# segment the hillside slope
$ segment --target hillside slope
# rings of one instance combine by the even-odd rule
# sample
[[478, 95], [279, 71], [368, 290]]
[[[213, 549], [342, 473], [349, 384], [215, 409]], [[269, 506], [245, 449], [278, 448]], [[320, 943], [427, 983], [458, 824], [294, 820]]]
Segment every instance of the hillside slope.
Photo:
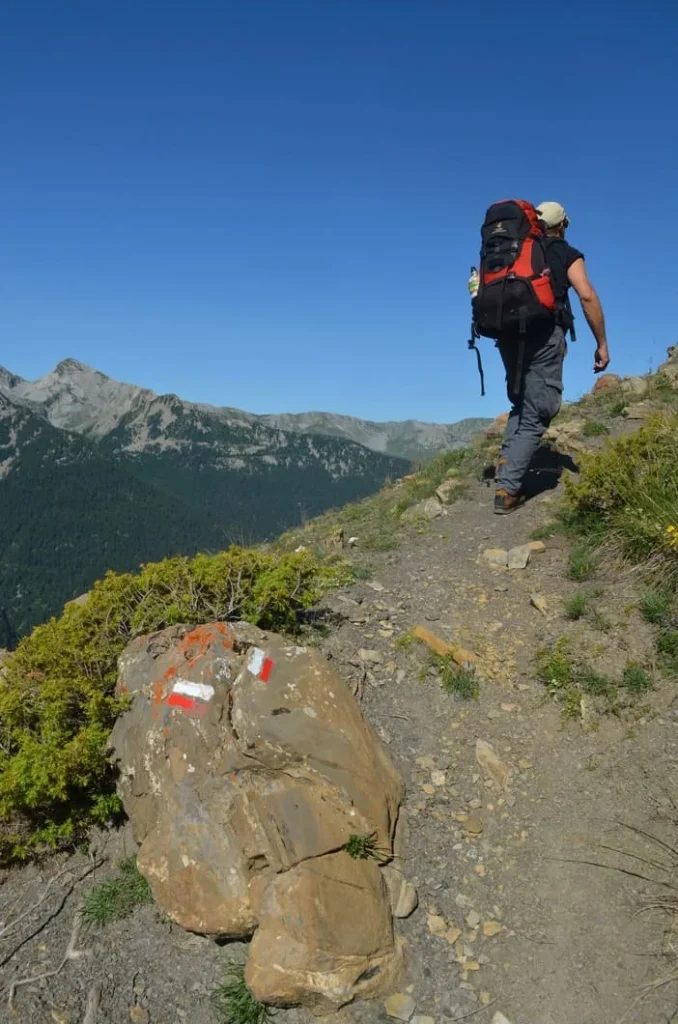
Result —
[[[378, 495], [311, 522], [264, 552], [276, 567], [280, 552], [306, 547], [293, 556], [326, 570], [315, 550], [335, 550], [343, 526], [359, 538], [346, 553], [354, 569], [340, 592], [326, 592], [315, 621], [333, 627], [312, 632], [307, 621], [299, 641], [316, 644], [346, 681], [406, 782], [401, 854], [391, 865], [416, 887], [419, 905], [394, 925], [407, 947], [407, 973], [400, 981], [400, 1000], [410, 1019], [553, 1024], [656, 1024], [674, 1019], [678, 987], [676, 971], [676, 833], [678, 618], [677, 466], [678, 350], [674, 374], [617, 382], [563, 411], [530, 477], [531, 501], [509, 518], [493, 516], [491, 479], [482, 479], [483, 462], [496, 452], [499, 436], [485, 438], [470, 455], [448, 454], [416, 478], [388, 487]], [[222, 946], [169, 925], [155, 908], [142, 905], [122, 920], [96, 931], [97, 954], [55, 973], [47, 989], [31, 984], [16, 990], [15, 1020], [25, 1024], [50, 1016], [82, 1021], [92, 992], [97, 993], [99, 1024], [135, 1019], [214, 1024], [214, 990], [223, 983], [229, 961], [247, 958], [248, 944]], [[6, 918], [32, 906], [33, 917], [18, 917], [15, 954], [7, 961], [8, 983], [32, 976], [43, 959], [59, 964], [78, 909], [116, 876], [118, 859], [137, 848], [129, 828], [109, 832], [68, 862], [46, 860], [40, 871], [8, 871], [0, 897]], [[371, 1003], [351, 1006], [340, 1015], [359, 1024], [385, 1018], [383, 1009]], [[49, 660], [54, 634], [42, 630], [32, 653], [43, 658], [53, 686], [60, 667]], [[509, 569], [498, 555], [541, 537], [518, 567]], [[39, 706], [37, 685], [15, 669], [13, 678]], [[306, 1017], [295, 1009], [275, 1011], [282, 1024], [302, 1024]], [[60, 638], [79, 658], [67, 615]], [[336, 926], [362, 927], [354, 911]], [[9, 787], [26, 801], [20, 778]], [[625, 489], [635, 490], [631, 517]], [[94, 602], [93, 622], [107, 610]], [[371, 546], [365, 540], [377, 534], [385, 543]]]

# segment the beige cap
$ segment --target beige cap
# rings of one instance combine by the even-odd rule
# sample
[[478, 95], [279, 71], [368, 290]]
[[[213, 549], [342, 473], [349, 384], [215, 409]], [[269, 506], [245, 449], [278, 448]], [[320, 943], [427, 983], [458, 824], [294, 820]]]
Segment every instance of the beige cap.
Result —
[[551, 201], [547, 201], [540, 204], [537, 208], [540, 220], [545, 224], [547, 228], [556, 228], [566, 220], [570, 221], [562, 205], [556, 202]]

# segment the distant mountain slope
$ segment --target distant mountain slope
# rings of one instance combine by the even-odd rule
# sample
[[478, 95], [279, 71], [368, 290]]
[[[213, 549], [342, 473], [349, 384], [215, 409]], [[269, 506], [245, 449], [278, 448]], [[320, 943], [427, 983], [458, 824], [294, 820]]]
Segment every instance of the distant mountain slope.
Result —
[[426, 461], [442, 450], [450, 450], [466, 446], [473, 437], [493, 420], [484, 418], [467, 418], [451, 424], [432, 424], [414, 420], [383, 422], [376, 422], [350, 417], [319, 412], [296, 414], [273, 414], [260, 417], [264, 422], [287, 430], [338, 437], [353, 441], [373, 450], [414, 461]]
[[58, 612], [65, 602], [88, 589], [94, 580], [111, 568], [122, 571], [136, 568], [141, 562], [180, 553], [191, 554], [203, 548], [218, 548], [224, 544], [224, 531], [197, 505], [179, 499], [109, 458], [87, 439], [57, 429], [28, 410], [13, 405], [0, 396], [0, 646], [7, 646], [37, 623]]

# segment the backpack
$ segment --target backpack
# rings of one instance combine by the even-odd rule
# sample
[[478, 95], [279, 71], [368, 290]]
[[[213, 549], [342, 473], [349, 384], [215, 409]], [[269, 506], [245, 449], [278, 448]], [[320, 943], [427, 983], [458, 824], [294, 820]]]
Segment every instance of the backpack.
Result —
[[556, 321], [557, 305], [546, 260], [544, 231], [539, 223], [537, 209], [525, 200], [504, 200], [489, 206], [481, 230], [482, 245], [480, 256], [478, 295], [473, 299], [474, 324], [477, 334], [495, 339], [506, 334], [525, 335], [529, 328], [540, 322]]

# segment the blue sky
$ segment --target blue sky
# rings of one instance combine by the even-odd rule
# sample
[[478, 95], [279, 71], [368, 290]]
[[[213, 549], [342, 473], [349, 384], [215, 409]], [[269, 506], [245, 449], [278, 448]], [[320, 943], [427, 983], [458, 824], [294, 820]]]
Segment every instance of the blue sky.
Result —
[[[678, 175], [677, 80], [671, 69], [678, 41], [676, 6], [581, 2], [520, 8], [491, 0], [479, 6], [446, 0], [68, 0], [7, 0], [0, 12], [0, 93], [3, 97], [0, 209], [0, 363], [32, 379], [70, 355], [119, 378], [189, 398], [264, 412], [322, 409], [378, 419], [454, 420], [467, 415], [493, 415], [505, 407], [499, 361], [490, 341], [484, 344], [489, 396], [480, 400], [474, 359], [468, 352], [468, 266], [477, 260], [480, 221], [491, 200], [511, 195], [562, 201], [571, 216], [570, 240], [583, 250], [606, 313], [614, 371], [645, 372], [677, 338], [678, 273], [673, 215]], [[566, 369], [566, 390], [572, 398], [592, 386], [593, 343], [581, 315]]]

